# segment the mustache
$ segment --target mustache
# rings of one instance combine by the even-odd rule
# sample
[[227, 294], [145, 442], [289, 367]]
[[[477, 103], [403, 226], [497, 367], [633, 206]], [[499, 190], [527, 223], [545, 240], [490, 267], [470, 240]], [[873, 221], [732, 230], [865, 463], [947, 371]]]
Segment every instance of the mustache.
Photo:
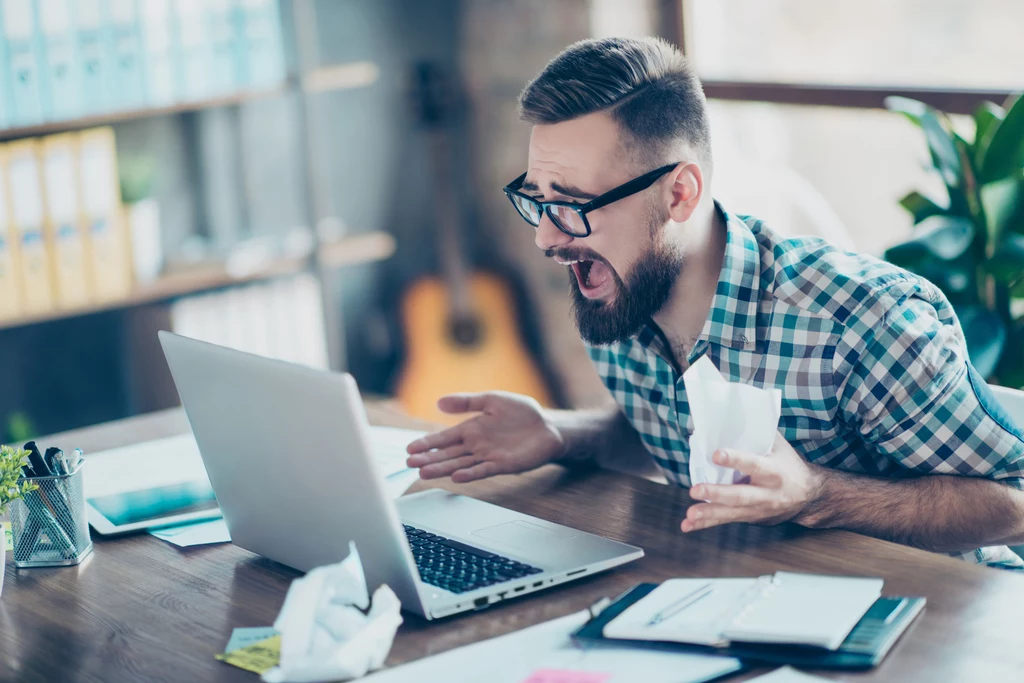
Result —
[[557, 258], [562, 261], [581, 260], [585, 260], [601, 262], [607, 264], [609, 263], [601, 256], [595, 252], [586, 249], [580, 250], [574, 250], [550, 248], [544, 251], [545, 258]]

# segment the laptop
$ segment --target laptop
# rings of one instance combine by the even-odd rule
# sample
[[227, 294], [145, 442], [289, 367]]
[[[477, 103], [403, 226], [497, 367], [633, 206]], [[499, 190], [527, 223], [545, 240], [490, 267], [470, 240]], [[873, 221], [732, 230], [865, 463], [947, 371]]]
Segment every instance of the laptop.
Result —
[[234, 544], [301, 571], [343, 560], [355, 542], [370, 590], [387, 583], [400, 599], [404, 609], [430, 619], [476, 609], [590, 575], [643, 557], [642, 549], [435, 488], [392, 499], [369, 449], [369, 423], [354, 379], [347, 373], [334, 373], [252, 355], [161, 331], [160, 342]]

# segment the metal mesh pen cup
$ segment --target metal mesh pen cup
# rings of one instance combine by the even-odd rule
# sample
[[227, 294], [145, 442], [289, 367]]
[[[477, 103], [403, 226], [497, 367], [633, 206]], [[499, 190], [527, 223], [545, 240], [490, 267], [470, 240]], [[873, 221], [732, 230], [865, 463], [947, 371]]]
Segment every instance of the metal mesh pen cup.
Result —
[[93, 547], [88, 526], [82, 474], [83, 461], [72, 474], [27, 478], [39, 487], [10, 505], [14, 560], [17, 567], [38, 567], [71, 566], [79, 563], [91, 552]]

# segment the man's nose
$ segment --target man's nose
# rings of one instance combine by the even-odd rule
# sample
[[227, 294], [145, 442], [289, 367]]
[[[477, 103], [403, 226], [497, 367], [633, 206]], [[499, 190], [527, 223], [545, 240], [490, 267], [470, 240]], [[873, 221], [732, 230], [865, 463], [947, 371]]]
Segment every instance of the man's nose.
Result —
[[557, 247], [563, 246], [571, 242], [574, 238], [558, 229], [548, 216], [544, 214], [536, 230], [535, 237], [535, 244], [542, 250], [546, 250]]

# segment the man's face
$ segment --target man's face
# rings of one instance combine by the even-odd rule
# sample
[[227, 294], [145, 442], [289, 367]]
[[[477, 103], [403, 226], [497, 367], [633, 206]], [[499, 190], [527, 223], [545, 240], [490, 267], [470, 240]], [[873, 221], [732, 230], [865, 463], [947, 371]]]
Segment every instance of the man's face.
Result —
[[[682, 255], [664, 241], [663, 228], [667, 220], [662, 181], [645, 190], [587, 214], [592, 231], [587, 238], [575, 238], [560, 231], [545, 214], [537, 230], [535, 243], [549, 256], [568, 268], [577, 326], [583, 339], [594, 346], [623, 340], [640, 330], [645, 321], [665, 304], [683, 265]], [[635, 167], [620, 146], [618, 125], [605, 113], [597, 113], [562, 123], [534, 126], [530, 141], [528, 171], [522, 191], [539, 199], [584, 203], [651, 169]]]

